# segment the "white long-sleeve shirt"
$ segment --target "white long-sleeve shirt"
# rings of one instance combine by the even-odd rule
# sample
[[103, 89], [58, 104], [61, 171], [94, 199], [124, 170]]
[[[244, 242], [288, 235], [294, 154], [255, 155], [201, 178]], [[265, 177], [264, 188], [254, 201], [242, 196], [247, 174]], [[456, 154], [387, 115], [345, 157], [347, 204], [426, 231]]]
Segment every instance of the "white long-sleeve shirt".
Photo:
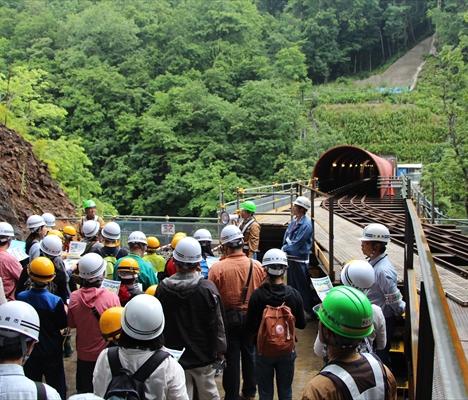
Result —
[[[17, 364], [0, 364], [0, 400], [37, 400], [37, 389], [35, 383], [24, 375], [23, 367]], [[55, 389], [44, 383], [48, 400], [62, 400]]]
[[[145, 383], [145, 391], [146, 399], [175, 400], [189, 400], [186, 388], [184, 371], [180, 364], [172, 357], [167, 357], [150, 376]], [[112, 377], [111, 371], [107, 354], [108, 350], [104, 349], [100, 354], [97, 360], [93, 375], [93, 381], [94, 393], [99, 396], [104, 397]], [[123, 348], [119, 348], [119, 357], [123, 368], [127, 369], [133, 373], [137, 371], [149, 358], [154, 352], [147, 350]]]
[[[380, 307], [372, 303], [373, 316], [373, 320], [374, 330], [372, 334], [367, 337], [369, 346], [372, 348], [373, 347], [377, 350], [381, 350], [385, 348], [387, 340], [386, 335], [386, 325], [384, 316], [382, 311]], [[327, 352], [324, 343], [320, 341], [319, 334], [317, 334], [316, 339], [314, 345], [314, 353], [319, 357], [323, 358], [327, 356]], [[375, 341], [375, 346], [373, 345]], [[367, 346], [363, 346], [364, 348]]]

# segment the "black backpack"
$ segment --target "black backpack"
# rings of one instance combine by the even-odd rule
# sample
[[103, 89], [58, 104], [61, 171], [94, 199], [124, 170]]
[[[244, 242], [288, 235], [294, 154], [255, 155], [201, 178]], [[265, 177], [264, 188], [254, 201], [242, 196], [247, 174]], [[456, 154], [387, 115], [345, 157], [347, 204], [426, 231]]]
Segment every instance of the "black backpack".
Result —
[[160, 350], [157, 351], [133, 374], [128, 370], [122, 367], [119, 357], [119, 347], [113, 347], [108, 349], [108, 357], [112, 378], [103, 399], [114, 400], [145, 400], [145, 382], [148, 378], [170, 354], [167, 352]]

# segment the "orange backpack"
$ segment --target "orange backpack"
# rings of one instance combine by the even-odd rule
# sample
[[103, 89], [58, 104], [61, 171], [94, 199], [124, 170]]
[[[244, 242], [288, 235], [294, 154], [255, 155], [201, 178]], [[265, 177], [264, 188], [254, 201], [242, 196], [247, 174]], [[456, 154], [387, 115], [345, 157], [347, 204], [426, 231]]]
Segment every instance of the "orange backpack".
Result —
[[260, 326], [257, 337], [257, 353], [263, 356], [272, 357], [280, 356], [288, 354], [294, 350], [295, 344], [295, 318], [290, 308], [283, 303], [280, 307], [274, 307], [267, 305], [264, 310]]

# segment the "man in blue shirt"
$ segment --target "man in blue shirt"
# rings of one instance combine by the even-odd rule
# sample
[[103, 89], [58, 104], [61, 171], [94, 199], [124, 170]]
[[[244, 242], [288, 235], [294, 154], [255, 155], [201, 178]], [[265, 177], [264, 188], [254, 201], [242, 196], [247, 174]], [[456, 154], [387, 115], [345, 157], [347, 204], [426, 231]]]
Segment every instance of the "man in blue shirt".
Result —
[[25, 302], [31, 305], [36, 311], [39, 316], [40, 322], [39, 342], [34, 348], [28, 360], [24, 366], [25, 375], [29, 378], [35, 381], [41, 382], [44, 376], [47, 383], [51, 386], [56, 389], [62, 399], [65, 400], [66, 396], [66, 390], [65, 373], [62, 352], [62, 348], [63, 338], [60, 330], [66, 328], [67, 324], [67, 317], [64, 305], [61, 298], [49, 292], [47, 286], [55, 279], [55, 268], [53, 263], [48, 257], [38, 257], [33, 260], [28, 268], [28, 273], [32, 283], [31, 289], [26, 291], [21, 292], [17, 295], [17, 299]]
[[298, 290], [302, 297], [305, 311], [309, 317], [312, 315], [312, 308], [314, 304], [310, 278], [308, 271], [309, 261], [309, 257], [312, 245], [312, 235], [313, 231], [311, 219], [306, 215], [311, 206], [310, 200], [303, 196], [299, 196], [293, 203], [292, 211], [294, 218], [288, 226], [284, 236], [282, 249], [287, 255], [288, 261], [287, 280], [287, 284]]

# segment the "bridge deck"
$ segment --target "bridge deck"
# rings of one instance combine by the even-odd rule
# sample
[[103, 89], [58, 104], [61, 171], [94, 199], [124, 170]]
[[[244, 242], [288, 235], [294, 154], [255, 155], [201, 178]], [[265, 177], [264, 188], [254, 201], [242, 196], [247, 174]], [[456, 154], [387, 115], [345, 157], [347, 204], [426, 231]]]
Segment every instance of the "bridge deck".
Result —
[[[448, 302], [454, 318], [461, 341], [467, 355], [468, 355], [468, 306], [468, 280], [438, 265], [437, 269], [444, 289], [448, 298]], [[363, 255], [361, 251], [360, 239], [362, 228], [338, 216], [334, 215], [334, 266], [337, 278], [343, 264], [352, 259], [362, 259]], [[324, 249], [328, 251], [328, 225], [329, 215], [328, 211], [320, 207], [321, 199], [316, 199], [314, 206], [315, 218], [315, 239]], [[399, 281], [403, 281], [404, 261], [404, 248], [391, 242], [387, 247], [388, 254], [397, 272]], [[286, 215], [260, 215], [256, 218], [260, 223], [285, 225], [290, 221], [290, 217]], [[414, 258], [414, 267], [417, 279], [421, 280], [419, 257], [415, 253]], [[289, 212], [289, 205], [277, 209], [278, 212]]]

